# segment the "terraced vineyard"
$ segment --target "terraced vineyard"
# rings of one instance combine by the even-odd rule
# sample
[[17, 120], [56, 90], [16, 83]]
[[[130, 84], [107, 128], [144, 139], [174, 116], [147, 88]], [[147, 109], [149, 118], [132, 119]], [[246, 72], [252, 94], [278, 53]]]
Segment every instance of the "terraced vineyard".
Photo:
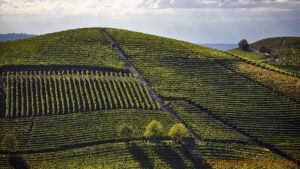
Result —
[[[12, 42], [0, 43], [0, 168], [13, 168], [17, 165], [26, 168], [218, 168], [297, 168], [300, 149], [299, 121], [300, 103], [291, 99], [297, 100], [297, 95], [290, 90], [290, 95], [282, 95], [277, 91], [284, 92], [286, 88], [285, 79], [297, 83], [294, 77], [278, 76], [271, 70], [257, 67], [251, 64], [252, 68], [261, 72], [239, 70], [236, 64], [249, 64], [230, 54], [189, 43], [161, 37], [122, 30], [102, 28], [87, 28], [60, 32]], [[174, 138], [167, 133], [179, 122], [187, 129], [188, 140]], [[148, 138], [145, 134], [153, 120], [159, 121], [162, 127], [152, 127], [161, 135]], [[277, 81], [271, 82], [254, 78], [261, 73], [266, 74], [272, 79], [281, 78]]]

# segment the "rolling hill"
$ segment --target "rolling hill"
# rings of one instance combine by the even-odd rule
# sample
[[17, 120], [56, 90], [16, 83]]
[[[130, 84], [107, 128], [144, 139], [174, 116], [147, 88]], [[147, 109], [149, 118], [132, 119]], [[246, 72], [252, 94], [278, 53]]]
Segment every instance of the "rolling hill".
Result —
[[[238, 49], [234, 49], [229, 51], [230, 53], [238, 55], [246, 59], [251, 61], [260, 63], [268, 67], [284, 72], [291, 74], [297, 75], [299, 78], [300, 74], [300, 37], [278, 37], [272, 38], [265, 39], [249, 44], [253, 51], [251, 52], [246, 52]], [[263, 48], [267, 49], [267, 55], [258, 52]]]
[[[0, 99], [0, 127], [1, 131], [0, 160], [1, 168], [23, 167], [32, 168], [231, 168], [298, 168], [300, 153], [300, 137], [299, 130], [300, 110], [299, 93], [297, 89], [298, 77], [263, 67], [229, 53], [224, 52], [190, 43], [158, 36], [124, 30], [107, 28], [86, 28], [63, 31], [34, 37], [27, 39], [0, 43]], [[166, 135], [175, 123], [182, 123], [188, 131], [188, 140], [176, 141]], [[163, 126], [162, 136], [155, 139], [145, 137], [145, 126], [153, 120], [159, 121]], [[119, 135], [120, 126], [125, 124], [132, 127], [132, 136]], [[259, 74], [265, 74], [259, 79], [254, 77]], [[283, 82], [290, 80], [289, 86]], [[249, 73], [249, 69], [256, 70]]]

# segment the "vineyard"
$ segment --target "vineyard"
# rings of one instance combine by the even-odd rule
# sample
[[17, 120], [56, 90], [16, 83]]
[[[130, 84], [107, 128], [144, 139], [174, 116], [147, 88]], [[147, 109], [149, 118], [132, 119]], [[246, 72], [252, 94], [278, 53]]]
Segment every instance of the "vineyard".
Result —
[[292, 101], [267, 88], [262, 86], [256, 82], [243, 77], [222, 65], [224, 60], [235, 60], [237, 59], [233, 56], [207, 48], [201, 47], [196, 45], [170, 39], [147, 35], [134, 32], [109, 29], [109, 32], [122, 47], [129, 58], [141, 73], [146, 77], [157, 92], [162, 96], [166, 98], [182, 98], [195, 103], [210, 110], [214, 115], [228, 124], [233, 126], [252, 138], [260, 140], [273, 148], [284, 152], [295, 159], [299, 159], [299, 126], [297, 125], [300, 118], [300, 104]]
[[108, 109], [157, 109], [157, 106], [155, 102], [151, 97], [147, 89], [139, 83], [137, 79], [130, 73], [89, 71], [68, 71], [32, 71], [10, 72], [5, 72], [2, 74], [3, 84], [3, 92], [5, 95], [5, 110], [2, 116], [14, 118], [19, 117], [32, 117], [80, 112]]
[[53, 65], [68, 65], [75, 66], [82, 65], [126, 69], [124, 62], [114, 52], [111, 46], [103, 35], [101, 29], [86, 28], [88, 29], [80, 29], [65, 31], [38, 36], [22, 40], [18, 40], [9, 42], [0, 42], [0, 66], [7, 65], [42, 65], [46, 66]]
[[[107, 28], [86, 28], [53, 33], [22, 40], [0, 43], [0, 168], [13, 168], [16, 163], [24, 168], [174, 168], [214, 168], [218, 169], [229, 168], [298, 168], [300, 155], [299, 132], [300, 108], [298, 88], [299, 78], [295, 76], [290, 76], [289, 72], [273, 65], [261, 65], [262, 56], [243, 55], [244, 59], [236, 56], [241, 53], [228, 53], [177, 40], [134, 32]], [[188, 135], [174, 137], [170, 134], [173, 127], [180, 124]], [[150, 127], [156, 135], [150, 137], [145, 134]], [[155, 120], [154, 126], [148, 126]]]
[[[183, 149], [183, 147], [179, 145], [167, 143], [168, 142], [159, 144], [155, 143], [137, 142], [132, 142], [131, 144], [119, 143], [113, 143], [105, 144], [61, 152], [57, 152], [44, 154], [42, 153], [25, 155], [24, 158], [30, 166], [35, 166], [32, 168], [83, 168], [87, 166], [91, 168], [99, 168], [103, 169], [108, 168], [198, 168], [199, 164], [193, 163], [187, 151]], [[6, 166], [3, 164], [10, 164], [7, 160], [0, 158], [0, 166]], [[76, 155], [74, 158], [74, 153]]]
[[[0, 128], [5, 132], [10, 132], [15, 134], [19, 143], [13, 150], [26, 151], [31, 151], [59, 149], [59, 147], [67, 147], [71, 145], [84, 144], [89, 144], [109, 141], [116, 142], [123, 137], [118, 136], [117, 128], [123, 124], [131, 125], [134, 129], [133, 138], [143, 138], [144, 125], [155, 119], [161, 121], [165, 128], [168, 129], [175, 123], [174, 118], [167, 113], [162, 111], [144, 110], [142, 112], [139, 110], [107, 110], [103, 111], [98, 111], [86, 113], [79, 113], [69, 114], [64, 116], [60, 115], [56, 116], [46, 116], [35, 118], [36, 119], [21, 118], [17, 121], [13, 121], [6, 119], [0, 119]], [[0, 146], [0, 150], [6, 150], [7, 148], [3, 146]]]

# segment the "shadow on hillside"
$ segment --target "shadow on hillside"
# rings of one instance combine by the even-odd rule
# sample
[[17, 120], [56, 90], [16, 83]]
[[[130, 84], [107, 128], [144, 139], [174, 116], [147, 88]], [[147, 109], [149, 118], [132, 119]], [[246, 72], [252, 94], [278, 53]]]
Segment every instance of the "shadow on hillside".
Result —
[[145, 153], [143, 149], [139, 147], [136, 143], [131, 143], [127, 145], [130, 153], [133, 155], [134, 159], [140, 163], [141, 168], [152, 168], [154, 167], [153, 164], [152, 160], [148, 158], [147, 154]]
[[27, 163], [23, 158], [19, 157], [10, 157], [9, 160], [10, 166], [14, 169], [29, 169], [29, 167]]
[[235, 140], [229, 140], [215, 139], [203, 139], [203, 141], [208, 142], [217, 143], [221, 143], [225, 144], [224, 143], [230, 144], [234, 144], [249, 145], [253, 145], [253, 143], [248, 142], [250, 141]]
[[171, 168], [175, 169], [179, 169], [186, 168], [184, 162], [184, 160], [178, 155], [176, 151], [173, 150], [171, 146], [163, 145], [162, 146], [158, 145], [155, 147], [155, 151], [158, 156], [164, 161], [168, 164], [169, 164]]
[[195, 160], [190, 153], [187, 148], [182, 147], [182, 151], [185, 158], [192, 162], [193, 166], [193, 168], [202, 169], [210, 169], [212, 168], [208, 165], [206, 160], [201, 158], [202, 157], [195, 157]]

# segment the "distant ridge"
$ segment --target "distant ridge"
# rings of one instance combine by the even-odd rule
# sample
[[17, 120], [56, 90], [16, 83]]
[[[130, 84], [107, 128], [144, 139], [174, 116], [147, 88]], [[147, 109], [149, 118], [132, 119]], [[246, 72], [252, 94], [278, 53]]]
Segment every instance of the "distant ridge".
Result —
[[10, 33], [8, 34], [0, 34], [0, 42], [12, 41], [13, 40], [22, 39], [32, 37], [37, 35], [30, 34], [20, 33]]
[[201, 45], [212, 48], [220, 50], [225, 51], [239, 47], [236, 45], [238, 44], [230, 44], [216, 43], [217, 44], [209, 43], [203, 43], [205, 44], [201, 44]]

